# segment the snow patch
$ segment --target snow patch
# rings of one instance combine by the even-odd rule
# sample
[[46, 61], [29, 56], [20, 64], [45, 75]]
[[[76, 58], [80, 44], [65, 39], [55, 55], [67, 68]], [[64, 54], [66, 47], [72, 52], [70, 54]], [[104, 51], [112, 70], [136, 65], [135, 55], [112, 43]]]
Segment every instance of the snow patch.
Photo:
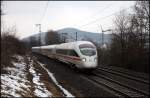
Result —
[[14, 55], [13, 57], [17, 59], [19, 61], [23, 61], [24, 59], [25, 58], [19, 55]]
[[[28, 61], [30, 61], [29, 65], [27, 65], [23, 56], [15, 55], [14, 54], [15, 61], [13, 61], [10, 63], [14, 66], [10, 67], [7, 67], [2, 70], [7, 70], [7, 74], [1, 74], [1, 96], [4, 97], [32, 97], [32, 93], [33, 94], [38, 97], [52, 97], [52, 93], [49, 91], [47, 89], [44, 83], [41, 82], [40, 79], [41, 74], [36, 72], [36, 71], [33, 65], [33, 60], [29, 57], [28, 56]], [[50, 77], [57, 86], [63, 91], [67, 98], [68, 97], [75, 97], [60, 85], [58, 83], [52, 73], [50, 73], [43, 65], [39, 63], [41, 66], [41, 67], [45, 69]], [[26, 76], [30, 73], [26, 73], [28, 72], [27, 66], [29, 66], [29, 72], [32, 74], [33, 78], [32, 80], [33, 84], [34, 85], [30, 85], [32, 84], [28, 77]], [[31, 91], [31, 86], [35, 88], [34, 91]], [[30, 91], [31, 95], [29, 93]]]
[[17, 61], [19, 61], [19, 63], [13, 62], [11, 63], [15, 66], [13, 67], [7, 67], [2, 70], [6, 70], [9, 74], [1, 74], [1, 94], [2, 94], [6, 97], [11, 96], [18, 97], [22, 97], [19, 92], [27, 93], [26, 92], [25, 90], [24, 92], [24, 89], [29, 90], [30, 85], [26, 85], [30, 83], [29, 82], [26, 77], [25, 66], [27, 65], [22, 61], [24, 60], [23, 57], [19, 56], [13, 56], [16, 57]]
[[45, 65], [43, 64], [39, 62], [38, 62], [44, 70], [46, 70], [48, 74], [55, 84], [63, 91], [67, 98], [68, 97], [76, 97], [74, 96], [60, 85], [59, 84], [53, 75], [53, 73], [52, 73], [47, 69], [43, 66]]
[[34, 93], [37, 97], [48, 97], [52, 96], [52, 93], [47, 90], [44, 84], [44, 83], [41, 82], [40, 79], [39, 75], [41, 74], [37, 74], [35, 70], [34, 69], [33, 64], [33, 60], [31, 60], [30, 67], [29, 72], [30, 70], [30, 72], [33, 76], [33, 83], [35, 84], [34, 87], [35, 88]]

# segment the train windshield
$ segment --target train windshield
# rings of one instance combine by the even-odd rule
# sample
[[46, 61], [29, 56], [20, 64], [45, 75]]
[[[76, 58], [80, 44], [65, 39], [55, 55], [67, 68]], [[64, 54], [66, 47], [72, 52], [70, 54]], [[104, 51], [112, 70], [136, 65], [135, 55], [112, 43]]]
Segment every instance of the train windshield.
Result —
[[83, 44], [79, 45], [80, 50], [82, 54], [88, 56], [92, 56], [96, 54], [96, 50], [95, 46], [88, 44]]

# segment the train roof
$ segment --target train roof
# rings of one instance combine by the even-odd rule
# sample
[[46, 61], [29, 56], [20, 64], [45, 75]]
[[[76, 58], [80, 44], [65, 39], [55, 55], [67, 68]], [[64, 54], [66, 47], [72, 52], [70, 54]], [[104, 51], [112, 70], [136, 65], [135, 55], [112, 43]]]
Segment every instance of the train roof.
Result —
[[31, 47], [34, 49], [39, 48], [46, 49], [55, 48], [57, 46], [55, 45], [46, 45], [48, 46], [44, 46], [38, 47], [40, 46], [36, 47]]
[[59, 45], [56, 46], [57, 49], [73, 49], [81, 44], [89, 44], [93, 45], [91, 42], [87, 41], [74, 41], [76, 42], [63, 43]]
[[[91, 42], [87, 41], [76, 41], [74, 42], [62, 43], [62, 45], [69, 44], [73, 44], [75, 45], [86, 44], [84, 43], [88, 44], [92, 44], [93, 45]], [[60, 43], [60, 45], [61, 45], [61, 44]]]
[[[73, 49], [79, 45], [82, 44], [89, 44], [93, 45], [94, 44], [88, 41], [76, 41], [74, 42], [63, 43], [54, 45], [41, 46], [42, 49], [49, 49], [53, 48], [62, 49]], [[41, 48], [39, 47], [32, 47], [33, 49], [37, 48]]]
[[48, 45], [46, 46], [42, 46], [42, 49], [54, 48], [58, 45]]

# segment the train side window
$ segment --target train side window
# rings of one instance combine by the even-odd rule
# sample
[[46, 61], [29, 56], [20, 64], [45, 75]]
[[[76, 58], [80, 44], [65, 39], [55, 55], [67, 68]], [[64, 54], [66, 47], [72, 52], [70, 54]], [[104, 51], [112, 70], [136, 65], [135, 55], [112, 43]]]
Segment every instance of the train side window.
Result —
[[69, 50], [69, 54], [70, 56], [74, 56], [79, 57], [77, 53], [76, 54], [75, 50]]
[[50, 52], [52, 52], [52, 49], [47, 50]]
[[49, 55], [50, 54], [52, 53], [52, 49], [45, 49], [45, 53], [46, 51]]
[[67, 53], [67, 50], [62, 49], [58, 49], [57, 48], [56, 53], [67, 55], [68, 51]]
[[58, 49], [56, 49], [56, 53], [60, 54], [60, 50]]

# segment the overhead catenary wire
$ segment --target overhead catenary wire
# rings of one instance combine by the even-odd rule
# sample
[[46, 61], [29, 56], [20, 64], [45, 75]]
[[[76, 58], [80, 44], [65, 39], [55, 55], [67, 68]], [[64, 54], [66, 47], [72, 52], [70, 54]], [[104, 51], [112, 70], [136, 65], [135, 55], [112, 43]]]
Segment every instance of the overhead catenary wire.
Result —
[[[40, 19], [38, 23], [34, 25], [39, 26], [39, 32], [41, 32], [41, 25], [46, 12], [48, 7], [49, 1], [47, 1], [46, 6], [45, 6], [43, 14], [42, 14]], [[40, 34], [40, 36], [41, 36], [41, 35]]]
[[[88, 17], [84, 18], [85, 19], [80, 20], [80, 22], [89, 18], [91, 18], [95, 16], [97, 16], [97, 14], [99, 14], [109, 8], [110, 8], [113, 3], [110, 4], [106, 6], [102, 9], [93, 14]], [[77, 24], [73, 24], [72, 26], [77, 26]], [[63, 26], [58, 26], [60, 27], [56, 27], [59, 28]]]
[[39, 22], [40, 23], [42, 24], [45, 14], [46, 14], [49, 3], [49, 2], [48, 0], [44, 9], [44, 11]]
[[[113, 6], [109, 6], [113, 4], [114, 3], [112, 3], [106, 6], [102, 9], [93, 14], [87, 18], [85, 18], [81, 20], [80, 21], [80, 22], [84, 20], [88, 20], [86, 19], [90, 18], [94, 17], [98, 15], [107, 9]], [[74, 24], [73, 26], [77, 25], [78, 24]]]
[[[103, 20], [118, 13], [121, 12], [119, 11], [121, 10], [117, 11], [106, 16], [98, 18], [94, 20], [80, 26], [77, 26], [80, 28], [90, 25], [97, 22], [98, 20], [103, 19]], [[132, 8], [130, 7], [126, 8], [122, 9], [122, 10], [126, 10]], [[62, 27], [64, 26], [59, 26]], [[58, 28], [58, 27], [57, 26], [57, 28]]]
[[49, 1], [47, 1], [44, 11], [38, 24], [35, 25], [38, 26], [39, 26], [39, 40], [40, 52], [41, 50], [41, 32], [42, 34], [41, 28], [41, 24], [46, 12], [48, 5]]
[[[87, 23], [83, 25], [79, 26], [79, 28], [84, 27], [88, 25], [90, 25], [96, 22], [101, 19], [103, 19], [103, 20], [107, 18], [120, 12], [120, 9], [119, 11], [112, 13], [109, 15], [102, 17], [96, 19]], [[126, 10], [130, 8], [129, 6], [128, 8], [125, 8], [121, 10]]]

